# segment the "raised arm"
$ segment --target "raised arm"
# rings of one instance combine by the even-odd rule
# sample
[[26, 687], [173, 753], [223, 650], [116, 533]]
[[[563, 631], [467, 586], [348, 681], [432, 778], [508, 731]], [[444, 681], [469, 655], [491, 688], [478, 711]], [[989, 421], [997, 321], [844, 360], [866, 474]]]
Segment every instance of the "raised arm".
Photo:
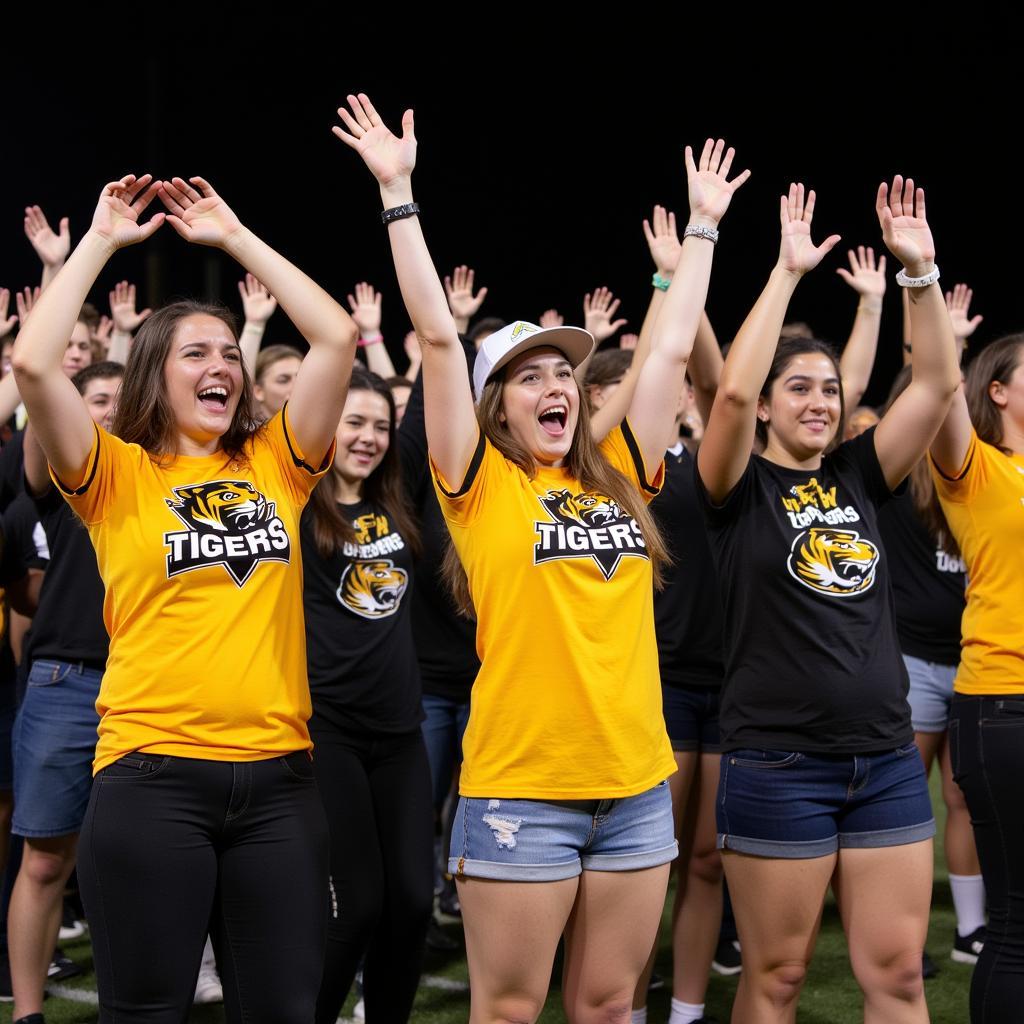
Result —
[[41, 295], [17, 339], [13, 357], [14, 372], [40, 444], [56, 474], [69, 485], [76, 485], [82, 478], [95, 433], [94, 424], [80, 394], [61, 369], [64, 353], [83, 302], [108, 260], [116, 249], [145, 240], [159, 228], [165, 215], [159, 212], [143, 225], [138, 218], [158, 192], [160, 182], [151, 182], [151, 175], [129, 175], [105, 186], [93, 217], [92, 225], [52, 283]]
[[[912, 381], [882, 418], [874, 433], [876, 453], [888, 485], [894, 489], [928, 450], [948, 412], [961, 378], [954, 334], [941, 289], [937, 282], [934, 242], [926, 218], [924, 189], [915, 187], [913, 180], [896, 175], [890, 191], [884, 182], [879, 187], [876, 206], [885, 242], [890, 251], [903, 264], [904, 272], [896, 278], [909, 292], [909, 313], [912, 341]], [[943, 450], [939, 464], [946, 468], [950, 452]]]
[[359, 346], [363, 349], [367, 366], [370, 370], [386, 380], [396, 376], [395, 368], [384, 344], [381, 328], [382, 316], [382, 295], [366, 282], [359, 282], [355, 287], [355, 293], [347, 296], [353, 319], [359, 330]]
[[806, 198], [803, 184], [791, 184], [788, 196], [782, 196], [780, 206], [781, 238], [779, 258], [765, 287], [734, 340], [724, 364], [720, 385], [705, 430], [697, 460], [702, 482], [712, 501], [722, 504], [739, 481], [748, 463], [755, 434], [758, 399], [770, 369], [790, 300], [802, 276], [817, 265], [841, 238], [834, 234], [817, 247], [810, 238], [816, 194], [811, 189]]
[[240, 347], [243, 359], [243, 364], [250, 377], [254, 378], [257, 358], [261, 347], [267, 323], [277, 308], [277, 301], [263, 284], [248, 272], [238, 285], [243, 305], [244, 323], [240, 339]]
[[665, 442], [675, 415], [697, 329], [705, 304], [718, 225], [728, 208], [734, 193], [750, 176], [747, 169], [730, 181], [728, 177], [735, 153], [731, 146], [727, 151], [723, 140], [707, 139], [697, 167], [690, 146], [685, 151], [690, 209], [690, 215], [677, 266], [652, 333], [651, 352], [641, 369], [628, 417], [648, 470], [658, 465], [664, 457]]
[[24, 227], [26, 235], [40, 259], [43, 266], [41, 286], [44, 290], [50, 284], [64, 264], [70, 251], [70, 238], [69, 221], [67, 217], [61, 218], [59, 225], [59, 233], [55, 233], [50, 226], [40, 206], [32, 206], [25, 209]]
[[187, 182], [178, 177], [161, 184], [160, 197], [169, 211], [168, 222], [186, 241], [220, 248], [232, 256], [270, 291], [310, 346], [302, 363], [287, 407], [291, 432], [308, 463], [318, 465], [331, 446], [343, 411], [358, 331], [350, 316], [328, 293], [246, 227], [205, 179], [195, 176]]
[[126, 281], [120, 281], [109, 295], [111, 318], [113, 324], [107, 354], [108, 359], [122, 364], [126, 363], [134, 333], [145, 319], [153, 312], [149, 307], [140, 312], [136, 312], [136, 286]]
[[[465, 477], [479, 436], [472, 393], [466, 370], [466, 362], [454, 320], [424, 239], [418, 214], [390, 218], [387, 228], [397, 275], [405, 304], [421, 344], [426, 429], [430, 453], [438, 469], [451, 486], [460, 486]], [[338, 113], [347, 131], [335, 126], [334, 133], [360, 155], [378, 182], [385, 210], [392, 210], [414, 203], [411, 178], [417, 152], [412, 110], [404, 112], [402, 138], [397, 138], [384, 124], [365, 93], [347, 97], [351, 112], [340, 107]]]
[[840, 267], [836, 271], [858, 295], [858, 303], [853, 326], [840, 360], [840, 365], [845, 405], [848, 413], [858, 406], [868, 386], [876, 356], [886, 282], [885, 276], [886, 256], [880, 256], [876, 264], [874, 250], [870, 247], [860, 246], [847, 252], [851, 270]]
[[444, 278], [446, 296], [459, 333], [464, 335], [468, 329], [471, 319], [479, 309], [487, 294], [487, 287], [481, 287], [474, 296], [475, 270], [465, 265], [454, 268], [453, 274]]

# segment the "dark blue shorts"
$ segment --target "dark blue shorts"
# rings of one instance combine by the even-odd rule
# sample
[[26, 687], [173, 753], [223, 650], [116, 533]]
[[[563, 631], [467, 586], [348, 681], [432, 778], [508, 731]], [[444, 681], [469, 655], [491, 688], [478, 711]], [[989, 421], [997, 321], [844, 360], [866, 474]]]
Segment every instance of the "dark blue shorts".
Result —
[[698, 751], [704, 753], [720, 753], [719, 720], [720, 689], [692, 686], [672, 686], [662, 684], [663, 712], [667, 730], [673, 751]]
[[718, 848], [772, 858], [812, 858], [831, 854], [842, 848], [873, 848], [903, 845], [928, 839], [936, 832], [923, 764], [913, 743], [893, 751], [875, 754], [825, 756], [775, 750], [740, 749], [722, 755], [717, 805]]

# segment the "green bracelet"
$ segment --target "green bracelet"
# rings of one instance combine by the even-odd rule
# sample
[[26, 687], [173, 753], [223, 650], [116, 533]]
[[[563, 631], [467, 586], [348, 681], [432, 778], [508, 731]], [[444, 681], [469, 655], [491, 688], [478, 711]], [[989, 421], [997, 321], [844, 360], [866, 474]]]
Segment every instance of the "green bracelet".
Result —
[[663, 291], [667, 291], [671, 284], [671, 278], [664, 277], [659, 273], [657, 272], [653, 275], [652, 282], [653, 287]]

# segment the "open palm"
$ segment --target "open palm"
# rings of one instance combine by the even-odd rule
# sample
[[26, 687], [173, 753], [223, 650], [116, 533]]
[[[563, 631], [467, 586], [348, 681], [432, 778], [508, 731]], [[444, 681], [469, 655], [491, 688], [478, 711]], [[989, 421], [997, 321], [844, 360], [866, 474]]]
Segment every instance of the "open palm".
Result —
[[731, 147], [726, 151], [724, 140], [707, 139], [700, 158], [699, 165], [695, 164], [691, 147], [686, 147], [685, 154], [691, 219], [700, 218], [718, 223], [728, 208], [733, 194], [750, 176], [750, 170], [744, 171], [731, 181], [727, 180], [736, 151]]
[[832, 235], [819, 246], [815, 246], [811, 237], [811, 228], [816, 197], [813, 189], [806, 194], [802, 183], [792, 183], [788, 195], [781, 197], [780, 215], [781, 231], [779, 266], [790, 272], [803, 274], [817, 266], [828, 252], [839, 242], [840, 236]]
[[876, 201], [876, 208], [882, 229], [884, 241], [891, 252], [907, 267], [915, 267], [933, 262], [935, 254], [934, 240], [926, 218], [924, 188], [915, 188], [913, 179], [896, 175], [893, 180], [891, 191], [884, 181], [879, 188]]
[[203, 245], [222, 247], [231, 235], [241, 229], [241, 222], [228, 205], [215, 191], [209, 183], [200, 177], [193, 177], [187, 182], [176, 176], [169, 182], [163, 182], [160, 189], [160, 197], [169, 212], [168, 221], [178, 234], [190, 242]]
[[164, 213], [155, 214], [148, 222], [141, 224], [138, 219], [159, 190], [161, 183], [152, 181], [152, 176], [147, 174], [138, 179], [135, 175], [127, 175], [119, 181], [110, 182], [104, 187], [93, 216], [92, 230], [116, 248], [127, 246], [143, 241], [155, 232], [164, 221]]
[[348, 131], [336, 126], [331, 130], [337, 137], [360, 155], [379, 183], [384, 186], [410, 176], [415, 166], [416, 146], [412, 110], [407, 110], [402, 118], [403, 132], [401, 138], [394, 135], [382, 121], [366, 94], [347, 96], [352, 113], [342, 107], [338, 109], [338, 114]]

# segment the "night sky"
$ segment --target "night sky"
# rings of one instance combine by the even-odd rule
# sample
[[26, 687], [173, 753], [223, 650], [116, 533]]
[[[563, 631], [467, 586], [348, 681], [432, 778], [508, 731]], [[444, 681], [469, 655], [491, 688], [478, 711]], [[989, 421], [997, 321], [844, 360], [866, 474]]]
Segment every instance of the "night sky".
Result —
[[[551, 305], [581, 324], [583, 292], [605, 284], [619, 296], [631, 330], [640, 330], [652, 269], [640, 225], [657, 201], [686, 216], [682, 145], [720, 134], [738, 149], [736, 167], [754, 171], [723, 222], [707, 308], [723, 342], [733, 335], [770, 270], [778, 247], [777, 196], [797, 177], [819, 192], [814, 237], [842, 233], [840, 247], [802, 283], [789, 313], [829, 340], [845, 341], [857, 299], [836, 274], [848, 244], [882, 244], [872, 202], [879, 181], [897, 171], [924, 184], [945, 287], [961, 279], [975, 286], [975, 311], [986, 315], [978, 342], [1024, 326], [1020, 305], [1020, 170], [1021, 22], [1016, 14], [979, 11], [951, 23], [923, 22], [937, 7], [877, 8], [827, 8], [837, 30], [758, 15], [756, 21], [723, 3], [698, 26], [693, 15], [654, 9], [613, 22], [585, 11], [557, 22], [526, 7], [476, 7], [470, 16], [437, 6], [437, 15], [352, 20], [337, 5], [261, 20], [243, 6], [218, 15], [184, 10], [128, 19], [133, 27], [52, 25], [45, 41], [11, 28], [2, 73], [7, 139], [0, 162], [1, 284], [12, 289], [38, 280], [38, 264], [22, 232], [23, 206], [38, 202], [52, 222], [69, 215], [75, 243], [82, 236], [103, 183], [128, 172], [207, 177], [247, 224], [341, 299], [361, 279], [384, 291], [384, 334], [395, 353], [408, 324], [393, 275], [376, 187], [360, 160], [329, 133], [347, 91], [367, 91], [392, 128], [407, 105], [416, 108], [420, 163], [414, 181], [428, 241], [441, 273], [467, 261], [490, 292], [481, 314], [534, 320]], [[115, 254], [92, 297], [105, 312], [107, 290], [123, 276], [138, 283], [145, 306], [176, 296], [219, 297], [239, 310], [237, 265], [217, 252], [188, 245], [165, 227], [149, 243]], [[899, 299], [891, 265], [878, 369], [868, 398], [880, 402], [899, 357]], [[268, 327], [267, 341], [296, 341], [296, 334], [279, 311]]]

